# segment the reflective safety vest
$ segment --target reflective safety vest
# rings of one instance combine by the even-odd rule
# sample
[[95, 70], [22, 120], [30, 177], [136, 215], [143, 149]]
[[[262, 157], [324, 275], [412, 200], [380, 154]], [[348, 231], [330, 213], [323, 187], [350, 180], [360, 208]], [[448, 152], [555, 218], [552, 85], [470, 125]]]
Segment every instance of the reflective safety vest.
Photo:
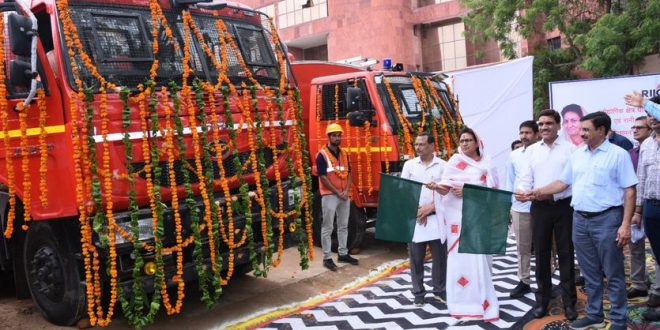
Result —
[[[336, 190], [341, 191], [345, 190], [348, 184], [348, 160], [345, 152], [340, 150], [339, 159], [337, 160], [324, 146], [319, 152], [325, 159], [327, 166], [327, 172], [326, 176], [330, 182], [335, 188]], [[335, 193], [325, 185], [319, 175], [319, 191], [321, 195], [330, 195]]]

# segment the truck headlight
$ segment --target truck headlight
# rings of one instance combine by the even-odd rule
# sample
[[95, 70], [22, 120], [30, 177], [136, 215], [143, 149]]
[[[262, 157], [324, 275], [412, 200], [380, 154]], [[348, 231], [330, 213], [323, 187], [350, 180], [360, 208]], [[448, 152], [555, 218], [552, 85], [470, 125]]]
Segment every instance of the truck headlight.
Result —
[[[142, 219], [138, 220], [138, 227], [139, 235], [138, 240], [141, 241], [152, 239], [154, 237], [153, 232], [152, 218], [148, 218], [146, 219]], [[126, 233], [132, 234], [131, 227], [131, 222], [124, 222], [116, 224], [123, 229]], [[116, 244], [122, 244], [129, 242], [125, 238], [118, 233], [115, 233]]]

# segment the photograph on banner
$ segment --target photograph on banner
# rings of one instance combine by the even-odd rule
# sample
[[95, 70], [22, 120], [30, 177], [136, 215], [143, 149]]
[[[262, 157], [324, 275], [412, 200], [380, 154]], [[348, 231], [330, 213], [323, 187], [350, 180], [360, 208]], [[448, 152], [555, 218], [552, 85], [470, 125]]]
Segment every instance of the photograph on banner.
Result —
[[646, 99], [660, 95], [660, 74], [643, 75], [583, 80], [550, 82], [550, 107], [560, 112], [562, 119], [560, 135], [577, 146], [584, 144], [580, 135], [580, 120], [585, 114], [601, 111], [606, 113], [612, 118], [612, 129], [617, 133], [636, 143], [632, 135], [632, 128], [635, 122], [635, 118], [646, 115], [645, 111], [641, 108], [632, 107], [625, 104], [624, 96], [635, 91], [642, 93]]

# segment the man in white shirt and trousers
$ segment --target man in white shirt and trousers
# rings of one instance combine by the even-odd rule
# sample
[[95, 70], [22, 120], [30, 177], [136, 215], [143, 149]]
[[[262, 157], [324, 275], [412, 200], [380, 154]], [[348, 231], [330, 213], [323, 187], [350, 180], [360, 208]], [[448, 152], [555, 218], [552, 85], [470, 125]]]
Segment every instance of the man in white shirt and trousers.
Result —
[[[425, 303], [426, 290], [424, 286], [424, 262], [427, 244], [430, 248], [432, 257], [432, 288], [436, 301], [445, 302], [446, 296], [446, 271], [447, 255], [445, 227], [441, 222], [442, 218], [436, 215], [436, 207], [433, 199], [441, 197], [438, 193], [424, 186], [420, 195], [416, 226], [414, 232], [412, 242], [408, 244], [411, 273], [412, 291], [415, 306], [422, 307]], [[400, 177], [426, 184], [440, 181], [446, 162], [434, 155], [435, 143], [433, 135], [423, 132], [417, 135], [414, 145], [418, 157], [405, 161]]]
[[[530, 211], [531, 202], [521, 202], [512, 197], [511, 217], [515, 235], [518, 255], [518, 273], [519, 283], [510, 293], [510, 297], [516, 299], [520, 298], [531, 291], [530, 282], [531, 257], [532, 245], [532, 223]], [[510, 155], [510, 159], [507, 165], [507, 177], [505, 190], [514, 191], [519, 183], [527, 148], [538, 141], [538, 126], [536, 122], [532, 120], [528, 120], [521, 123], [519, 127], [519, 137], [523, 146], [512, 151]]]

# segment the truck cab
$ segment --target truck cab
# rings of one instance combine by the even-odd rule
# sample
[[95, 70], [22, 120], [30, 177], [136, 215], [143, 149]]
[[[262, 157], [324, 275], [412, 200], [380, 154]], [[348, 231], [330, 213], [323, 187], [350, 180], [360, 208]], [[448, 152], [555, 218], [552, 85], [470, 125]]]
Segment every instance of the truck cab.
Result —
[[[266, 16], [239, 3], [226, 1], [124, 0], [108, 2], [100, 1], [37, 0], [18, 2], [0, 1], [3, 52], [0, 56], [0, 212], [0, 271], [12, 274], [19, 297], [31, 297], [46, 319], [58, 325], [72, 325], [85, 316], [94, 325], [108, 325], [118, 304], [132, 325], [145, 326], [162, 306], [170, 315], [180, 312], [186, 282], [198, 280], [205, 304], [212, 306], [232, 276], [252, 271], [260, 277], [280, 263], [283, 249], [297, 244], [303, 269], [310, 257], [307, 229], [312, 227], [307, 204], [309, 172], [297, 163], [307, 163], [302, 145], [304, 139], [284, 52]], [[171, 297], [168, 288], [178, 288]]]
[[[366, 228], [374, 226], [377, 209], [380, 177], [380, 173], [396, 174], [401, 170], [405, 160], [415, 157], [413, 144], [416, 132], [425, 131], [433, 133], [436, 138], [436, 154], [446, 160], [455, 152], [458, 144], [457, 131], [463, 124], [454, 98], [442, 74], [421, 73], [393, 71], [371, 71], [348, 65], [324, 62], [302, 61], [293, 63], [293, 70], [303, 95], [303, 102], [306, 134], [309, 138], [309, 149], [312, 160], [328, 139], [323, 133], [329, 123], [339, 123], [344, 129], [341, 148], [348, 152], [352, 182], [351, 197], [352, 203], [349, 219], [348, 248], [357, 247], [361, 244]], [[322, 220], [319, 194], [315, 194], [314, 213], [314, 239], [320, 245], [320, 231]], [[336, 248], [336, 240], [333, 233], [333, 248]], [[312, 163], [313, 173], [316, 166]]]

